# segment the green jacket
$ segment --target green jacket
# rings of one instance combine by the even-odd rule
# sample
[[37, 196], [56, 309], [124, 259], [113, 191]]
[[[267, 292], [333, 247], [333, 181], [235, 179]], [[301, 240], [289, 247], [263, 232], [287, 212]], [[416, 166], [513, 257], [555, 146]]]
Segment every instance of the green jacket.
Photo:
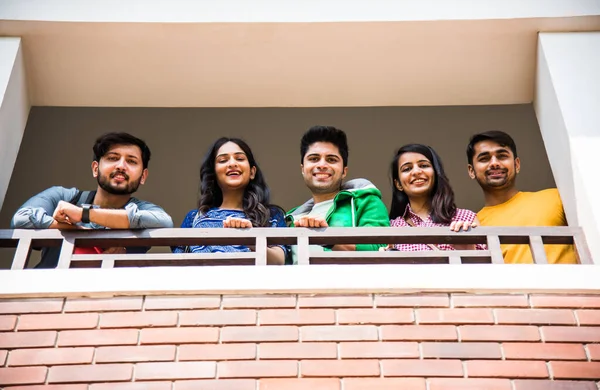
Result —
[[[369, 181], [365, 179], [353, 179], [343, 184], [341, 190], [334, 198], [333, 206], [328, 213], [326, 217], [326, 221], [330, 227], [389, 227], [390, 223], [387, 209], [381, 198], [381, 192]], [[304, 204], [289, 211], [286, 216], [286, 220], [292, 222], [293, 227], [294, 216], [308, 212], [313, 209], [314, 201], [311, 199]], [[382, 244], [356, 244], [356, 251], [377, 251], [379, 247], [386, 246]], [[324, 250], [330, 250], [328, 247]]]

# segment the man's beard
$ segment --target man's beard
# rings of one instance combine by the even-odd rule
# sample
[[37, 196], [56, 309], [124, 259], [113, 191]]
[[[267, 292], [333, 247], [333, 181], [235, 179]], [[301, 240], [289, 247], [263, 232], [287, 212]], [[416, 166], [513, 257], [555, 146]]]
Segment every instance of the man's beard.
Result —
[[99, 185], [102, 189], [108, 193], [115, 195], [129, 195], [137, 191], [141, 182], [141, 177], [136, 181], [130, 181], [125, 188], [117, 188], [113, 187], [110, 183], [110, 179], [117, 174], [121, 174], [125, 176], [126, 180], [128, 180], [129, 176], [123, 173], [119, 172], [112, 172], [109, 178], [99, 173], [97, 180]]

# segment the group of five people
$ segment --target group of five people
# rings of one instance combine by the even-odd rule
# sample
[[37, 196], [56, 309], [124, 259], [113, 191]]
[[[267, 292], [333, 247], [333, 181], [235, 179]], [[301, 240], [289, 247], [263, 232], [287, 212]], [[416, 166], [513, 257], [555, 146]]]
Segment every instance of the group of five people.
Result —
[[[238, 228], [295, 226], [310, 228], [333, 227], [448, 227], [455, 232], [478, 226], [563, 226], [567, 224], [560, 197], [556, 188], [533, 192], [520, 192], [516, 186], [516, 177], [520, 170], [520, 162], [514, 140], [502, 131], [491, 131], [474, 135], [467, 146], [468, 172], [470, 177], [478, 182], [484, 193], [485, 207], [477, 213], [456, 207], [453, 191], [439, 155], [429, 146], [418, 144], [403, 145], [396, 153], [391, 163], [392, 199], [389, 213], [381, 198], [381, 192], [367, 179], [344, 180], [348, 172], [348, 147], [346, 133], [332, 126], [313, 126], [302, 136], [300, 149], [302, 174], [306, 185], [313, 195], [310, 200], [288, 212], [271, 203], [269, 188], [249, 146], [241, 139], [223, 137], [214, 142], [203, 160], [200, 171], [200, 195], [197, 207], [187, 214], [181, 228]], [[96, 191], [81, 191], [75, 188], [52, 187], [29, 199], [15, 214], [11, 222], [11, 228], [104, 229], [136, 229], [173, 227], [172, 219], [161, 207], [130, 196], [147, 180], [150, 151], [145, 142], [127, 133], [109, 133], [99, 137], [93, 148], [92, 172], [98, 183]], [[485, 245], [452, 245], [398, 244], [394, 245], [347, 244], [328, 246], [311, 246], [310, 251], [366, 251], [389, 250], [412, 251], [471, 249], [485, 249]], [[267, 248], [267, 264], [292, 264], [296, 262], [296, 246], [275, 245]], [[171, 248], [175, 253], [224, 252], [250, 251], [250, 247], [239, 245], [191, 245]], [[547, 249], [549, 263], [576, 263], [576, 257], [572, 245], [551, 245]], [[526, 245], [503, 245], [503, 254], [506, 263], [532, 263], [532, 257]], [[58, 264], [59, 248], [43, 248], [39, 268], [53, 268]], [[141, 253], [149, 248], [95, 248], [96, 253]]]

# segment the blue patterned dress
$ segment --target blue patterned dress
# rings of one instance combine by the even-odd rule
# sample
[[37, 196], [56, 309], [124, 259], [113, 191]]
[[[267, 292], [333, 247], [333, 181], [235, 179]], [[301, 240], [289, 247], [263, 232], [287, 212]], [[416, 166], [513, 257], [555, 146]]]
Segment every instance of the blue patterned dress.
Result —
[[[180, 228], [223, 228], [223, 223], [228, 217], [248, 219], [242, 210], [221, 209], [216, 207], [208, 210], [205, 214], [199, 215], [197, 208], [188, 212]], [[247, 246], [239, 245], [196, 245], [187, 247], [183, 246], [172, 247], [172, 253], [183, 253], [188, 252], [195, 253], [240, 252], [249, 252], [250, 250]], [[283, 213], [279, 212], [273, 215], [269, 221], [270, 227], [286, 227], [286, 225]], [[287, 255], [289, 247], [280, 245], [283, 250], [285, 255]]]

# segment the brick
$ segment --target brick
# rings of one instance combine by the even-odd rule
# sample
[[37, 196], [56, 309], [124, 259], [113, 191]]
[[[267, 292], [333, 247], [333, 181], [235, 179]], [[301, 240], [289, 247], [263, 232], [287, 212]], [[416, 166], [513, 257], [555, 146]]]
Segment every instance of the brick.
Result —
[[375, 295], [375, 306], [378, 307], [449, 307], [450, 302], [448, 294], [420, 294], [416, 295], [404, 294], [399, 295]]
[[2, 365], [3, 367], [6, 362], [8, 354], [8, 351], [6, 350], [0, 350], [0, 368]]
[[332, 295], [318, 295], [314, 296], [298, 296], [298, 303], [300, 308], [320, 308], [327, 307], [331, 308], [350, 307], [373, 307], [373, 299], [371, 295], [359, 295], [361, 296], [347, 295], [340, 296]]
[[532, 307], [559, 308], [593, 308], [600, 309], [600, 295], [531, 295], [530, 299]]
[[381, 326], [382, 338], [384, 340], [412, 340], [449, 341], [458, 340], [457, 330], [455, 326], [447, 325], [403, 325], [397, 326], [390, 325], [386, 326]]
[[510, 390], [512, 389], [510, 380], [506, 379], [475, 379], [471, 378], [467, 379], [461, 378], [433, 378], [429, 380], [429, 390]]
[[413, 309], [342, 309], [337, 311], [338, 324], [409, 324], [414, 323]]
[[141, 310], [143, 301], [141, 297], [113, 297], [111, 298], [103, 298], [67, 299], [65, 306], [65, 312], [94, 312], [117, 311], [126, 311]]
[[128, 381], [132, 379], [133, 365], [129, 364], [105, 364], [101, 365], [85, 365], [57, 366], [51, 367], [48, 376], [48, 383], [62, 383], [85, 382], [83, 383], [101, 382]]
[[540, 328], [545, 342], [578, 342], [585, 343], [600, 342], [600, 329], [596, 327], [579, 327], [557, 326], [543, 326]]
[[14, 314], [37, 313], [58, 313], [62, 311], [64, 299], [60, 298], [61, 299], [4, 299], [0, 300], [0, 314]]
[[14, 315], [4, 315], [0, 316], [0, 331], [10, 331], [14, 330], [16, 323], [17, 317]]
[[529, 304], [527, 296], [522, 294], [516, 295], [507, 295], [495, 294], [487, 295], [465, 294], [452, 294], [453, 307], [521, 307], [528, 308]]
[[222, 307], [225, 309], [236, 308], [294, 308], [296, 305], [296, 297], [288, 295], [281, 295], [267, 296], [264, 295], [260, 296], [223, 296], [223, 303]]
[[128, 346], [106, 347], [101, 347], [97, 348], [95, 361], [98, 363], [103, 363], [132, 362], [146, 362], [169, 361], [174, 361], [176, 354], [176, 346], [170, 345], [159, 345], [157, 346]]
[[7, 388], [10, 390], [88, 390], [88, 384], [71, 384], [67, 385], [63, 384], [61, 385], [42, 385], [22, 386], [18, 386]]
[[186, 379], [191, 379], [214, 378], [216, 374], [216, 362], [164, 362], [162, 363], [140, 363], [136, 364], [135, 376], [136, 380]]
[[504, 343], [502, 346], [504, 353], [506, 359], [537, 360], [587, 360], [583, 345], [579, 344], [540, 343]]
[[291, 326], [266, 326], [264, 327], [225, 327], [221, 329], [221, 340], [223, 343], [230, 342], [257, 342], [280, 341], [298, 341], [298, 328]]
[[180, 313], [180, 326], [214, 326], [237, 325], [255, 325], [257, 322], [257, 312], [254, 310], [202, 310], [198, 311], [185, 311]]
[[221, 296], [147, 296], [144, 305], [144, 310], [168, 310], [179, 309], [183, 310], [194, 309], [219, 309], [221, 301]]
[[483, 325], [479, 326], [473, 325], [467, 325], [465, 326], [459, 326], [458, 329], [462, 341], [540, 341], [540, 335], [538, 327], [534, 326], [522, 326], [500, 325], [493, 325], [489, 326]]
[[105, 313], [100, 317], [100, 328], [133, 328], [156, 327], [176, 326], [178, 316], [177, 312], [164, 311], [160, 312], [127, 312]]
[[10, 349], [38, 347], [52, 347], [55, 343], [57, 332], [53, 331], [42, 331], [38, 332], [12, 332], [0, 333], [0, 348]]
[[501, 359], [502, 357], [499, 343], [465, 343], [443, 342], [426, 342], [421, 344], [423, 356], [423, 358], [448, 359], [448, 358], [465, 359]]
[[498, 309], [495, 311], [498, 324], [548, 324], [571, 325], [576, 325], [576, 321], [573, 312], [570, 310], [558, 309]]
[[551, 361], [550, 366], [555, 379], [600, 379], [600, 362], [577, 362], [555, 361]]
[[21, 384], [40, 384], [44, 383], [47, 372], [47, 367], [10, 367], [12, 368], [0, 368], [0, 386], [4, 385]]
[[212, 361], [219, 360], [252, 360], [256, 359], [257, 351], [256, 353], [257, 348], [255, 344], [193, 344], [189, 345], [183, 345], [179, 347], [178, 361], [195, 360], [208, 360]]
[[217, 380], [198, 380], [176, 381], [174, 387], [175, 390], [255, 390], [257, 381], [253, 379], [221, 379]]
[[300, 330], [302, 341], [374, 341], [378, 340], [378, 336], [377, 327], [369, 325], [362, 326], [356, 325], [358, 326], [347, 325], [349, 326], [309, 326], [301, 327]]
[[319, 324], [325, 325], [330, 324], [335, 324], [335, 313], [333, 309], [276, 309], [272, 310], [263, 310], [259, 311], [259, 320], [261, 325], [277, 325], [294, 324], [296, 325]]
[[118, 383], [96, 384], [92, 384], [89, 388], [89, 390], [171, 390], [171, 382], [144, 382], [134, 383], [131, 382], [127, 383]]
[[468, 377], [481, 377], [504, 378], [548, 378], [548, 371], [545, 362], [541, 361], [466, 361], [466, 371]]
[[420, 390], [426, 390], [426, 384], [425, 379], [421, 378], [348, 378], [344, 380], [344, 390]]
[[589, 354], [591, 360], [596, 361], [600, 361], [600, 344], [591, 344], [587, 345], [588, 354]]
[[432, 378], [428, 380], [429, 384], [429, 390], [512, 390], [511, 383], [509, 379], [481, 379], [471, 378], [467, 379], [461, 378]]
[[381, 364], [384, 377], [463, 377], [463, 372], [462, 363], [458, 360], [420, 360], [408, 359], [406, 360], [382, 360]]
[[114, 345], [132, 345], [137, 344], [139, 331], [135, 329], [108, 329], [106, 330], [83, 330], [61, 331], [58, 336], [58, 346], [91, 346]]
[[296, 361], [223, 361], [217, 363], [218, 377], [221, 378], [258, 378], [281, 377], [297, 377], [298, 373], [298, 365]]
[[457, 309], [416, 309], [418, 324], [493, 324], [494, 320], [492, 312], [490, 309], [477, 308], [461, 308]]
[[259, 390], [304, 390], [308, 389], [313, 390], [340, 390], [340, 380], [336, 378], [313, 378], [291, 379], [283, 379], [277, 378], [275, 379], [264, 379], [259, 381]]
[[304, 377], [376, 377], [380, 375], [379, 360], [303, 360], [301, 363], [301, 375]]
[[8, 366], [58, 365], [71, 364], [79, 364], [92, 363], [94, 348], [89, 347], [85, 348], [57, 348], [35, 349], [19, 349], [11, 351]]
[[577, 310], [575, 312], [578, 319], [580, 325], [600, 325], [600, 310]]
[[420, 358], [418, 343], [414, 342], [343, 342], [339, 344], [340, 358], [344, 359], [361, 358], [374, 358], [378, 359], [399, 358]]
[[214, 343], [218, 341], [219, 335], [219, 330], [215, 328], [209, 328], [196, 327], [192, 328], [149, 328], [141, 330], [141, 344], [177, 344], [200, 343]]
[[592, 382], [575, 381], [539, 380], [514, 380], [515, 390], [598, 390], [598, 387]]
[[261, 360], [274, 359], [286, 360], [291, 359], [333, 359], [337, 358], [337, 345], [334, 343], [318, 343], [304, 342], [302, 343], [266, 343], [260, 344], [258, 348], [259, 352], [259, 357]]
[[22, 315], [20, 316], [17, 329], [20, 331], [25, 330], [52, 330], [75, 329], [92, 329], [97, 327], [99, 318], [98, 314], [94, 313], [68, 314], [62, 313], [64, 314], [38, 314]]

